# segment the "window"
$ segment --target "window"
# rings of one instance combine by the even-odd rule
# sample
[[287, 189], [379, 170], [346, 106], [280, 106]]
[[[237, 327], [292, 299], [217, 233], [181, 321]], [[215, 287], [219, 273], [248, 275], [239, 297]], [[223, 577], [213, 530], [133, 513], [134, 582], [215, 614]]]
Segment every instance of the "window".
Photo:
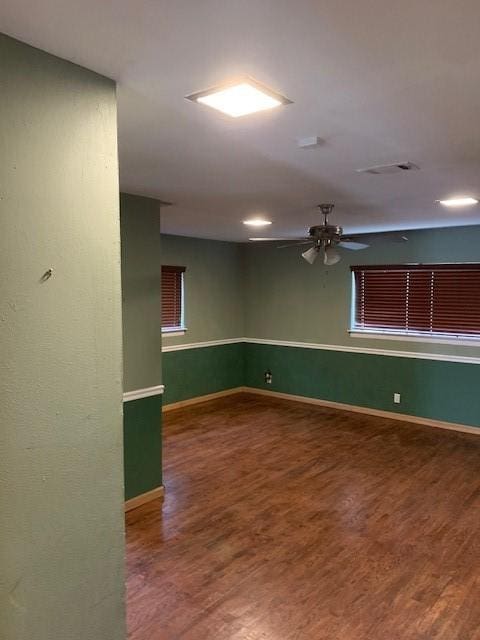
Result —
[[184, 320], [184, 296], [184, 277], [185, 267], [177, 266], [162, 265], [162, 309], [161, 313], [162, 323], [162, 332], [185, 331]]
[[398, 265], [378, 266], [352, 266], [354, 293], [352, 313], [352, 332], [381, 333], [438, 337], [461, 337], [480, 338], [480, 263], [467, 264]]

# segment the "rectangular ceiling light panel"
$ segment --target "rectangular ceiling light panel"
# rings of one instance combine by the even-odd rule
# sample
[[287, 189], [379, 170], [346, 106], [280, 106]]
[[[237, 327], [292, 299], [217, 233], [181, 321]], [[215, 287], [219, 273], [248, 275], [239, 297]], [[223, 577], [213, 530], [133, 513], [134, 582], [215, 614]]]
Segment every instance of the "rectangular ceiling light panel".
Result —
[[187, 99], [199, 103], [204, 104], [230, 116], [236, 118], [257, 112], [271, 109], [291, 102], [290, 100], [255, 81], [249, 78], [246, 78], [239, 81], [197, 93], [187, 96]]

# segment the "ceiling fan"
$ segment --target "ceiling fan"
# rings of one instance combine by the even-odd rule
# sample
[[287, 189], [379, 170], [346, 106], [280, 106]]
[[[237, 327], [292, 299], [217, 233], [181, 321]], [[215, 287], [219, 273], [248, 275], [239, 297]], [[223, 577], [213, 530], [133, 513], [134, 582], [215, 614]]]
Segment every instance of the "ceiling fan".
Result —
[[[309, 230], [309, 236], [294, 239], [290, 238], [255, 238], [251, 240], [268, 241], [290, 240], [289, 244], [279, 246], [278, 248], [285, 248], [291, 246], [311, 244], [313, 245], [301, 254], [308, 263], [313, 264], [321, 252], [323, 252], [323, 263], [328, 266], [333, 265], [341, 260], [341, 256], [335, 247], [341, 247], [348, 250], [360, 250], [368, 248], [370, 241], [380, 238], [387, 238], [394, 241], [401, 242], [407, 241], [407, 237], [400, 233], [389, 232], [370, 234], [343, 235], [342, 227], [328, 224], [328, 217], [335, 205], [330, 203], [317, 205], [323, 217], [323, 224], [311, 226]], [[367, 243], [358, 240], [368, 241]]]

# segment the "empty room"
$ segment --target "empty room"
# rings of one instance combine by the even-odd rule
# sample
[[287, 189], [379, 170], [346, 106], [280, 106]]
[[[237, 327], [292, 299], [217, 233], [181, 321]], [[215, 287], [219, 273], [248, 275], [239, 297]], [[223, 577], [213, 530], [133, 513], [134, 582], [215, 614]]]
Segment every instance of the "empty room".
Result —
[[480, 39], [480, 5], [472, 0], [435, 2], [235, 0], [108, 1], [4, 0], [0, 9], [0, 346], [0, 460], [0, 639], [13, 640], [480, 640]]

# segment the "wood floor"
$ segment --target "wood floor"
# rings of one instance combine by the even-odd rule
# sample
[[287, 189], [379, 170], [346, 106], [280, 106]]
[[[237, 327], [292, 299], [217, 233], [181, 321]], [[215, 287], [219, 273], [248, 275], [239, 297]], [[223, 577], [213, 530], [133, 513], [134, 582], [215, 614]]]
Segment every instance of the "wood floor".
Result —
[[165, 414], [165, 502], [156, 501], [128, 513], [128, 621], [131, 640], [480, 640], [480, 437], [461, 434], [291, 402], [248, 396], [234, 396], [194, 407]]

